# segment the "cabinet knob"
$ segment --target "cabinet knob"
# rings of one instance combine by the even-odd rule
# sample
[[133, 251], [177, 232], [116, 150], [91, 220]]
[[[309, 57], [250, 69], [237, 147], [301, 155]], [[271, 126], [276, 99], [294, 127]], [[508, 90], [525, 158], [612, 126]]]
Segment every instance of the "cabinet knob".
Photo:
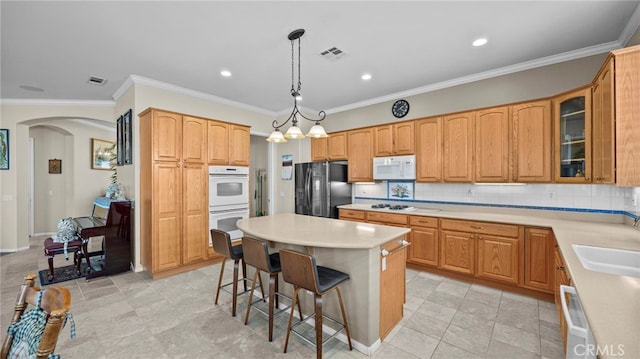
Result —
[[563, 270], [566, 268], [563, 266], [558, 266], [557, 269], [559, 270]]
[[591, 179], [587, 176], [583, 177], [585, 178], [585, 181], [589, 181]]

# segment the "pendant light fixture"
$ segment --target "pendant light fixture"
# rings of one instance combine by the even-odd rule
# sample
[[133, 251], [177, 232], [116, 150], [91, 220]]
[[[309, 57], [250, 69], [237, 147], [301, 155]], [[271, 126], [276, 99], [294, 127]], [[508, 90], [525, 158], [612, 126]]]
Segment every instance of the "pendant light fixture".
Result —
[[[319, 123], [326, 118], [326, 114], [323, 110], [318, 113], [319, 118], [314, 120], [303, 115], [299, 110], [297, 106], [297, 102], [302, 99], [301, 94], [301, 72], [300, 51], [301, 47], [300, 43], [300, 39], [306, 31], [303, 29], [298, 29], [291, 32], [288, 37], [291, 43], [291, 70], [292, 77], [290, 93], [294, 99], [294, 106], [292, 111], [286, 121], [279, 125], [277, 119], [272, 122], [273, 131], [267, 140], [268, 142], [279, 143], [285, 142], [289, 139], [300, 139], [305, 137], [298, 125], [299, 119], [304, 119], [315, 123], [306, 135], [306, 137], [321, 138], [328, 137], [327, 133]], [[294, 42], [298, 41], [298, 76], [297, 87], [294, 86], [295, 78]], [[283, 136], [280, 128], [287, 124], [291, 120], [291, 126]]]

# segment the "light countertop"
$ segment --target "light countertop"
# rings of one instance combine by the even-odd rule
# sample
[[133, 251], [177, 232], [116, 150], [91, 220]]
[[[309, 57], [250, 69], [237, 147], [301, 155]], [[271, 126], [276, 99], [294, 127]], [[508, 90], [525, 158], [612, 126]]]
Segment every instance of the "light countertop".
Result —
[[539, 217], [533, 215], [511, 215], [482, 212], [461, 212], [446, 210], [428, 210], [417, 209], [409, 211], [392, 211], [388, 209], [372, 209], [369, 205], [353, 204], [339, 207], [348, 209], [386, 212], [413, 215], [514, 224], [552, 228], [565, 262], [597, 343], [602, 348], [608, 346], [608, 354], [602, 355], [603, 358], [621, 357], [617, 351], [619, 343], [624, 345], [624, 358], [640, 358], [640, 278], [616, 275], [587, 270], [582, 266], [571, 245], [580, 244], [640, 251], [640, 232], [628, 225], [576, 221]]
[[283, 213], [261, 217], [255, 217], [239, 220], [237, 224], [238, 228], [249, 235], [266, 240], [282, 243], [311, 247], [357, 249], [369, 249], [374, 248], [410, 232], [409, 228], [395, 227], [355, 222], [287, 213]]

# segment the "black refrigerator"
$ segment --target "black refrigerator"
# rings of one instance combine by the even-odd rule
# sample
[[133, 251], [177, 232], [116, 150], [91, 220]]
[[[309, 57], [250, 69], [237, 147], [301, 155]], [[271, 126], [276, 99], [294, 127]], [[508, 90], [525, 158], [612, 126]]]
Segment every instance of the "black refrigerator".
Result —
[[322, 162], [300, 163], [295, 165], [295, 213], [321, 217], [338, 218], [338, 210], [337, 206], [352, 203], [352, 188], [351, 184], [347, 182], [348, 177], [347, 162], [340, 161], [338, 162]]

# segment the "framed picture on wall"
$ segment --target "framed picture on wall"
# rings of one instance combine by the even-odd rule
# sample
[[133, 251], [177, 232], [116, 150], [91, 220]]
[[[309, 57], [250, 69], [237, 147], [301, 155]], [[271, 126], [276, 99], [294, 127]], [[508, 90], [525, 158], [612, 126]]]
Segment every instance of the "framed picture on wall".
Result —
[[124, 164], [133, 164], [133, 146], [132, 115], [132, 111], [130, 108], [123, 116], [123, 150], [124, 154], [123, 160]]
[[8, 170], [9, 168], [10, 149], [9, 146], [9, 129], [0, 129], [0, 170]]
[[117, 142], [116, 140], [117, 146], [117, 159], [116, 163], [118, 167], [124, 165], [124, 146], [123, 135], [124, 130], [123, 121], [124, 123], [123, 117], [125, 116], [120, 116], [117, 121], [117, 128], [116, 132], [117, 136]]
[[49, 162], [49, 174], [61, 174], [61, 160], [59, 159], [50, 159]]
[[92, 138], [91, 167], [92, 169], [103, 170], [109, 170], [116, 165], [117, 155], [117, 150], [115, 142], [108, 141]]

